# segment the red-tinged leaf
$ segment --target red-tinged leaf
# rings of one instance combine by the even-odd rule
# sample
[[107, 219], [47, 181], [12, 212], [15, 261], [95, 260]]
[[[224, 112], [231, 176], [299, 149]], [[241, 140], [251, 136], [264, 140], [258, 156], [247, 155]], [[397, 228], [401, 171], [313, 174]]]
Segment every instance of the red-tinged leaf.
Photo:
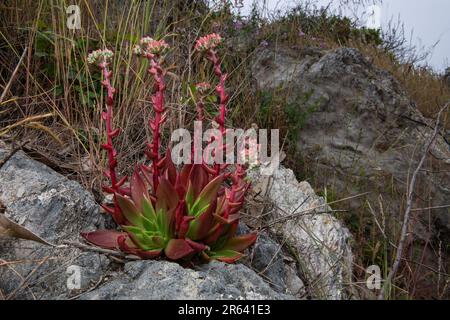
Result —
[[239, 220], [240, 215], [238, 214], [233, 214], [228, 216], [230, 217], [226, 218], [225, 218], [219, 215], [215, 214], [214, 213], [214, 217], [220, 222], [218, 223], [229, 225]]
[[202, 210], [213, 203], [217, 198], [217, 194], [220, 187], [223, 181], [223, 176], [218, 176], [207, 184], [198, 196], [193, 206], [190, 208], [192, 213], [193, 211], [197, 215], [203, 213]]
[[233, 220], [235, 221], [231, 224], [230, 228], [227, 233], [227, 237], [230, 238], [234, 237], [236, 234], [239, 224], [239, 220], [237, 219], [238, 220]]
[[118, 189], [120, 190], [118, 191], [121, 195], [125, 195], [131, 197], [131, 191], [129, 187], [123, 187]]
[[172, 260], [178, 260], [183, 258], [194, 253], [195, 253], [195, 251], [185, 240], [181, 239], [171, 239], [164, 250], [165, 253], [168, 258]]
[[110, 230], [99, 230], [92, 232], [84, 232], [80, 234], [84, 239], [93, 244], [97, 246], [102, 248], [114, 250], [115, 249], [119, 249], [118, 238], [126, 235], [126, 233]]
[[169, 147], [166, 152], [165, 158], [164, 161], [164, 168], [166, 171], [169, 182], [173, 185], [177, 184], [176, 183], [177, 175], [177, 171], [175, 166], [172, 160], [171, 151]]
[[231, 250], [239, 252], [242, 252], [249, 247], [254, 244], [257, 238], [257, 234], [253, 233], [245, 235], [239, 236], [237, 236], [232, 238], [228, 240], [228, 241], [223, 248], [223, 249], [227, 250]]
[[178, 233], [180, 229], [181, 225], [183, 221], [184, 215], [185, 217], [186, 204], [185, 200], [181, 200], [178, 205], [175, 215], [175, 220], [176, 232]]
[[226, 209], [227, 205], [226, 197], [222, 196], [223, 197], [218, 198], [215, 213], [215, 215], [222, 216], [224, 210]]
[[156, 250], [150, 250], [146, 251], [142, 250], [136, 250], [135, 253], [138, 256], [143, 259], [154, 259], [160, 256], [161, 255], [163, 250], [162, 249], [158, 249]]
[[114, 214], [115, 208], [104, 204], [101, 204], [101, 208], [105, 211], [105, 213], [112, 215]]
[[156, 210], [158, 213], [161, 209], [165, 212], [173, 210], [177, 207], [179, 199], [176, 191], [174, 187], [170, 183], [166, 178], [162, 178], [158, 187], [156, 194], [157, 201], [156, 202]]
[[137, 227], [143, 228], [144, 227], [143, 222], [143, 217], [132, 201], [127, 198], [117, 194], [116, 197], [119, 206], [121, 210], [124, 217], [133, 225]]
[[139, 250], [137, 246], [128, 235], [129, 234], [126, 234], [119, 236], [117, 241], [118, 243], [118, 245], [121, 251], [126, 253], [136, 255], [137, 257], [137, 251]]
[[193, 166], [192, 164], [184, 164], [182, 168], [179, 175], [178, 183], [184, 186], [187, 186], [189, 181], [190, 174]]
[[196, 252], [200, 252], [205, 250], [209, 250], [209, 247], [201, 243], [195, 242], [187, 238], [185, 240]]
[[131, 196], [134, 203], [134, 204], [138, 210], [142, 212], [143, 210], [143, 202], [144, 198], [149, 198], [147, 188], [144, 182], [139, 174], [138, 170], [136, 167], [132, 176], [131, 181], [130, 188], [131, 186]]
[[115, 192], [115, 191], [112, 187], [106, 186], [102, 186], [102, 188], [103, 192], [111, 194], [114, 194]]
[[[153, 173], [152, 169], [144, 165], [141, 165], [141, 171], [144, 177], [144, 178], [150, 187], [153, 188], [153, 180], [152, 175], [153, 177]], [[154, 190], [153, 191], [154, 193]]]
[[194, 241], [202, 239], [206, 237], [214, 223], [214, 218], [213, 214], [216, 204], [216, 200], [214, 200], [210, 207], [206, 211], [195, 218], [190, 224], [188, 232], [186, 236]]
[[203, 241], [206, 245], [212, 246], [216, 243], [221, 236], [229, 230], [229, 225], [221, 224], [218, 224], [214, 225], [210, 230], [210, 231], [207, 236]]
[[180, 199], [181, 199], [185, 198], [186, 194], [187, 191], [186, 186], [179, 184], [181, 183], [176, 182], [175, 187], [175, 188]]
[[208, 175], [202, 165], [198, 164], [194, 164], [191, 171], [190, 176], [190, 180], [192, 184], [194, 191], [194, 197], [197, 198], [200, 193], [205, 187], [208, 183], [209, 179], [208, 180]]
[[111, 213], [114, 221], [115, 221], [117, 225], [122, 225], [126, 223], [126, 220], [122, 213], [117, 201], [117, 197], [115, 194], [113, 199], [114, 201], [114, 211]]
[[165, 159], [164, 157], [162, 158], [157, 162], [156, 166], [161, 169], [164, 169]]
[[107, 144], [102, 144], [100, 147], [105, 150], [109, 151], [112, 150], [112, 146]]
[[241, 208], [243, 204], [243, 202], [234, 202], [228, 201], [228, 204], [231, 209], [236, 208]]
[[240, 259], [243, 255], [242, 253], [231, 250], [220, 250], [222, 251], [215, 252], [209, 256], [212, 259], [219, 260], [219, 261], [227, 263], [233, 263]]
[[128, 177], [126, 176], [122, 177], [116, 184], [116, 187], [120, 187], [127, 181]]
[[229, 214], [230, 218], [232, 216], [237, 216], [239, 218], [240, 215], [239, 212], [241, 209], [241, 207], [235, 207], [237, 208], [232, 208], [229, 210]]
[[184, 239], [185, 238], [188, 231], [189, 230], [190, 222], [195, 219], [194, 217], [190, 216], [184, 216], [182, 221], [181, 222], [180, 227], [178, 231], [178, 237], [182, 239]]

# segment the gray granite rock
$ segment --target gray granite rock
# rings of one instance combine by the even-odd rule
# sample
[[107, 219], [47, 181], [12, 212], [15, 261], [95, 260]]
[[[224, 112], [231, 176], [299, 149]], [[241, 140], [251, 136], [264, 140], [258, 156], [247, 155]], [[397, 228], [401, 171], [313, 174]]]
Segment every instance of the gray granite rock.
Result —
[[265, 231], [259, 235], [257, 242], [251, 250], [251, 254], [249, 255], [252, 267], [259, 272], [260, 276], [262, 277], [278, 292], [291, 294], [297, 297], [303, 297], [305, 293], [304, 289], [305, 289], [303, 282], [299, 277], [296, 270], [295, 263], [289, 263], [284, 259], [286, 258], [282, 249], [282, 245], [273, 240]]
[[[270, 229], [279, 236], [279, 238], [294, 250], [297, 257], [302, 276], [307, 281], [308, 291], [313, 298], [330, 299], [343, 299], [347, 297], [346, 290], [346, 283], [350, 283], [352, 271], [352, 252], [349, 244], [350, 234], [343, 224], [329, 213], [330, 209], [321, 197], [317, 196], [308, 182], [298, 182], [291, 170], [280, 166], [271, 177], [260, 176], [257, 169], [250, 173], [255, 193], [267, 195], [267, 200], [272, 203], [275, 209], [269, 220], [276, 223], [271, 223]], [[266, 251], [275, 251], [269, 248], [272, 245], [267, 243], [263, 245]], [[259, 255], [269, 260], [270, 255]], [[295, 271], [290, 270], [290, 275], [296, 275]], [[273, 266], [281, 268], [281, 263]], [[276, 257], [275, 252], [271, 255]]]
[[[48, 241], [58, 245], [63, 240], [70, 240], [77, 239], [80, 232], [86, 230], [94, 230], [103, 226], [104, 220], [91, 194], [85, 190], [76, 182], [68, 179], [42, 164], [31, 159], [20, 150], [0, 168], [0, 199], [6, 208], [6, 216]], [[69, 266], [74, 266], [81, 275], [81, 282], [75, 286], [81, 291], [86, 289], [94, 282], [98, 281], [109, 264], [109, 260], [105, 257], [95, 253], [84, 253], [76, 249], [47, 247], [30, 241], [0, 238], [0, 259], [7, 261], [19, 261], [0, 268], [0, 289], [3, 295], [7, 296], [14, 293], [14, 297], [20, 299], [65, 298], [77, 292], [70, 289], [66, 284], [71, 275], [67, 273]], [[9, 153], [9, 149], [3, 145], [0, 149], [0, 160]], [[34, 269], [35, 271], [22, 288], [15, 292], [22, 282]]]
[[79, 299], [94, 300], [140, 300], [151, 299], [166, 300], [170, 299], [183, 300], [187, 299], [202, 300], [212, 299], [237, 300], [294, 299], [294, 297], [276, 292], [253, 271], [242, 264], [226, 264], [219, 262], [213, 262], [194, 269], [196, 270], [184, 268], [177, 264], [165, 261], [139, 261], [126, 263], [123, 271], [95, 290], [82, 295]]
[[[404, 199], [406, 182], [419, 161], [423, 147], [434, 130], [434, 120], [425, 118], [400, 84], [391, 74], [378, 68], [355, 48], [341, 48], [330, 50], [311, 50], [307, 48], [292, 50], [280, 46], [261, 49], [256, 53], [252, 69], [257, 89], [263, 92], [287, 90], [287, 103], [304, 117], [295, 143], [299, 154], [306, 163], [313, 165], [315, 183], [333, 190], [341, 197], [367, 192], [371, 193], [370, 202], [376, 204], [380, 193], [384, 200], [386, 214], [397, 215]], [[416, 234], [426, 241], [428, 235], [419, 231], [434, 226], [434, 234], [440, 234], [443, 241], [450, 238], [450, 215], [447, 207], [450, 199], [450, 189], [448, 185], [450, 178], [450, 147], [443, 134], [438, 136], [431, 148], [429, 160], [419, 175], [417, 186], [421, 187], [417, 192], [424, 195], [415, 198], [415, 208], [442, 207], [434, 210], [417, 212]], [[361, 211], [361, 199], [355, 198], [346, 202], [348, 210]]]

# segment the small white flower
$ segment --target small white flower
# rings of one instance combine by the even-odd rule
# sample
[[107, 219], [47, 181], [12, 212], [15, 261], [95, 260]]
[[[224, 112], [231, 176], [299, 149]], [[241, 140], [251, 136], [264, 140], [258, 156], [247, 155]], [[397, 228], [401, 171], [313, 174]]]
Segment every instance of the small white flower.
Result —
[[112, 51], [108, 49], [99, 49], [92, 52], [88, 55], [87, 60], [89, 64], [99, 64], [104, 62], [109, 63], [114, 55]]
[[154, 55], [163, 55], [169, 49], [169, 45], [163, 40], [155, 40], [152, 38], [147, 36], [140, 39], [140, 45], [136, 45], [133, 51], [136, 55], [141, 55], [145, 57], [151, 56]]

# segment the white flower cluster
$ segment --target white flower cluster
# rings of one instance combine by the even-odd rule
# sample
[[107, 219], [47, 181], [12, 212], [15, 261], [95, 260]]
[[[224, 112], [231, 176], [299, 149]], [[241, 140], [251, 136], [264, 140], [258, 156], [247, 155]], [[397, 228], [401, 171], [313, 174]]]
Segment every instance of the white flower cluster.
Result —
[[222, 42], [222, 37], [218, 34], [214, 33], [206, 36], [202, 37], [196, 41], [196, 43], [194, 49], [198, 51], [206, 51], [214, 49]]
[[109, 63], [114, 55], [112, 51], [108, 49], [99, 49], [92, 52], [88, 55], [87, 60], [89, 64], [99, 64], [103, 62]]
[[146, 36], [148, 37], [144, 37], [140, 40], [140, 44], [135, 46], [133, 50], [133, 53], [137, 55], [147, 56], [154, 55], [161, 55], [165, 53], [169, 48], [169, 45], [163, 40], [154, 40], [153, 38]]

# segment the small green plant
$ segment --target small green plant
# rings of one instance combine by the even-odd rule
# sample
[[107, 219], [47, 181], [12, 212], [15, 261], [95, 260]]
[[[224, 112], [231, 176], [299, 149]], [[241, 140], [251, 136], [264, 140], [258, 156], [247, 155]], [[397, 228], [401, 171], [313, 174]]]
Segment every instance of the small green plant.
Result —
[[[107, 92], [107, 110], [103, 114], [107, 132], [107, 141], [102, 147], [107, 151], [109, 166], [105, 173], [112, 184], [103, 187], [104, 191], [113, 195], [113, 207], [104, 206], [105, 211], [110, 214], [122, 230], [101, 230], [81, 234], [86, 240], [100, 247], [117, 250], [146, 259], [164, 256], [171, 260], [188, 262], [194, 259], [206, 261], [213, 259], [231, 263], [241, 258], [244, 250], [255, 242], [256, 234], [236, 236], [239, 219], [239, 211], [242, 207], [249, 184], [245, 178], [245, 168], [239, 164], [232, 170], [224, 170], [229, 166], [222, 164], [185, 164], [178, 171], [172, 160], [169, 147], [163, 157], [160, 153], [161, 145], [161, 127], [166, 120], [165, 95], [165, 79], [166, 71], [162, 64], [162, 58], [170, 48], [164, 40], [157, 41], [145, 36], [134, 49], [134, 53], [148, 60], [150, 66], [148, 71], [154, 80], [154, 87], [152, 101], [154, 116], [149, 122], [153, 138], [146, 151], [150, 165], [141, 164], [136, 166], [128, 187], [126, 184], [128, 177], [119, 178], [116, 172], [117, 160], [117, 152], [114, 148], [113, 141], [121, 131], [113, 128], [113, 109], [115, 89], [111, 85], [112, 72], [108, 69], [113, 53], [109, 50], [97, 50], [89, 55], [88, 62], [95, 64], [101, 69], [103, 76], [102, 83]], [[222, 72], [219, 56], [216, 50], [222, 39], [218, 34], [211, 34], [198, 40], [195, 47], [196, 51], [204, 54], [212, 64], [219, 82], [215, 88], [219, 109], [214, 122], [222, 134], [226, 132], [225, 119], [229, 97], [225, 89], [227, 74]], [[203, 120], [203, 100], [199, 99], [197, 107], [198, 119]], [[204, 83], [197, 85], [199, 92], [209, 88], [209, 84]]]

